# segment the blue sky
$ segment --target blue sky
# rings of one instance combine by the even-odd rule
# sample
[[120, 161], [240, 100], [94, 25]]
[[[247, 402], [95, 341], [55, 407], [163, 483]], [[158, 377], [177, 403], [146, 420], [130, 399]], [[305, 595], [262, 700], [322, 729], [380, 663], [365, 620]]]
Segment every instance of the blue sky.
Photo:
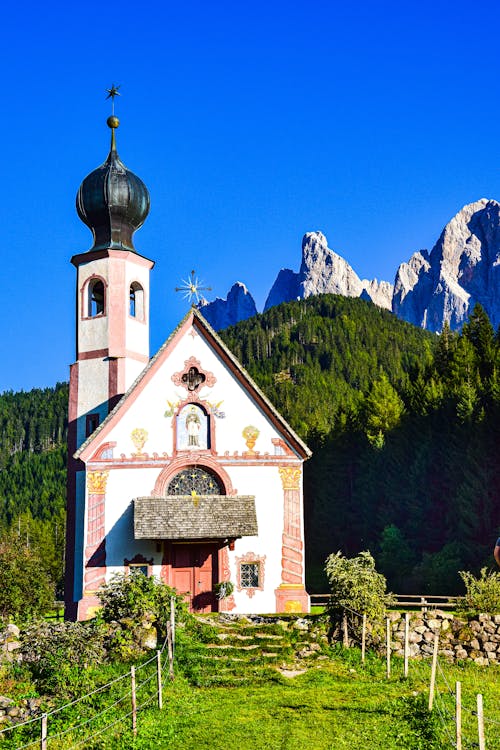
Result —
[[3, 113], [0, 122], [2, 165], [0, 184], [3, 314], [0, 319], [3, 354], [0, 367], [0, 391], [50, 385], [68, 378], [68, 366], [74, 359], [74, 270], [68, 259], [91, 246], [91, 235], [75, 214], [74, 199], [82, 178], [106, 159], [109, 145], [105, 91], [113, 82], [122, 85], [115, 109], [122, 122], [116, 136], [120, 158], [149, 186], [152, 208], [145, 226], [134, 235], [137, 251], [157, 262], [152, 276], [151, 353], [156, 350], [186, 310], [186, 302], [172, 290], [192, 269], [213, 288], [212, 296], [224, 296], [236, 279], [245, 282], [260, 309], [280, 267], [299, 268], [302, 235], [309, 230], [323, 230], [331, 248], [345, 257], [361, 277], [393, 280], [397, 265], [423, 246], [431, 248], [446, 222], [465, 204], [482, 197], [500, 198], [498, 139], [500, 127], [498, 34], [500, 6], [452, 2], [287, 2], [205, 2], [37, 3], [28, 0], [4, 8], [0, 33]]

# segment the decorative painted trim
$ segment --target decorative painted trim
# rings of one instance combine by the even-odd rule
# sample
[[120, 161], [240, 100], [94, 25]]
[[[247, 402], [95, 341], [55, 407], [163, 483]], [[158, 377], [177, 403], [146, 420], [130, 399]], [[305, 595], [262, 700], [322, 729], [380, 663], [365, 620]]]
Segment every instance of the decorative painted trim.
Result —
[[[87, 487], [89, 492], [87, 500], [87, 511], [86, 542], [84, 558], [85, 569], [83, 591], [84, 597], [95, 594], [100, 587], [104, 584], [106, 576], [106, 547], [105, 524], [105, 493], [109, 471], [104, 471], [87, 472]], [[79, 617], [82, 615], [79, 610]]]
[[301, 468], [280, 466], [279, 471], [282, 482], [284, 495], [283, 502], [284, 511], [282, 541], [282, 584], [290, 584], [303, 586], [303, 576], [304, 572], [303, 561], [303, 547], [301, 521], [302, 517], [300, 483], [301, 477]]
[[157, 479], [153, 490], [151, 494], [155, 497], [161, 497], [165, 496], [167, 488], [171, 480], [177, 473], [183, 469], [194, 465], [203, 468], [211, 469], [217, 476], [224, 487], [225, 494], [229, 496], [233, 496], [237, 494], [237, 490], [232, 485], [231, 479], [225, 470], [220, 466], [218, 462], [209, 456], [192, 453], [187, 456], [181, 456], [174, 458], [170, 464], [161, 471]]
[[[219, 549], [218, 556], [220, 582], [230, 581], [231, 574], [229, 558], [228, 546], [225, 546]], [[218, 601], [218, 607], [220, 612], [231, 612], [236, 606], [233, 593], [231, 595]]]
[[106, 452], [115, 448], [118, 443], [110, 441], [102, 444], [96, 451], [92, 457], [92, 461], [100, 460], [105, 461], [111, 461], [115, 460], [114, 457], [106, 458], [102, 455]]
[[[251, 551], [240, 556], [235, 556], [236, 566], [236, 586], [237, 590], [246, 592], [249, 598], [253, 597], [256, 591], [264, 591], [265, 564], [266, 556], [264, 555], [260, 556], [255, 554]], [[255, 587], [243, 587], [241, 584], [241, 563], [253, 563], [259, 565], [259, 585]]]
[[[212, 372], [206, 371], [201, 367], [201, 363], [192, 355], [184, 364], [184, 368], [182, 371], [174, 373], [171, 378], [175, 385], [184, 387], [189, 393], [196, 393], [200, 389], [204, 387], [213, 387], [217, 381]], [[204, 378], [203, 382], [198, 385], [193, 389], [189, 389], [188, 378], [188, 374], [191, 368], [195, 368]]]
[[100, 495], [104, 495], [106, 492], [106, 487], [109, 474], [109, 470], [104, 470], [102, 471], [89, 471], [87, 474], [87, 488], [89, 494]]
[[92, 261], [105, 258], [118, 258], [134, 262], [136, 264], [151, 269], [155, 266], [154, 262], [144, 256], [139, 255], [138, 252], [118, 250], [114, 250], [107, 248], [109, 249], [90, 251], [77, 254], [72, 257], [70, 262], [77, 268], [81, 263], [86, 264]]
[[279, 471], [282, 483], [283, 489], [285, 490], [289, 489], [291, 490], [300, 489], [301, 472], [301, 468], [296, 468], [286, 466], [288, 467], [279, 467]]
[[273, 445], [281, 448], [285, 451], [285, 455], [288, 456], [295, 456], [294, 452], [292, 451], [288, 445], [283, 439], [279, 438], [272, 438], [271, 441]]
[[139, 565], [147, 565], [148, 571], [148, 577], [151, 577], [153, 574], [153, 570], [154, 558], [145, 558], [141, 553], [137, 553], [134, 557], [130, 559], [124, 558], [125, 573], [129, 574], [130, 570], [130, 566]]
[[[204, 401], [199, 401], [196, 393], [188, 393], [187, 397], [184, 401], [178, 402], [177, 407], [172, 418], [173, 444], [173, 456], [198, 456], [202, 453], [208, 453], [213, 455], [217, 455], [216, 448], [216, 439], [215, 422], [208, 402]], [[209, 428], [209, 447], [204, 449], [192, 450], [182, 449], [178, 450], [177, 445], [177, 418], [184, 407], [190, 403], [194, 403], [202, 409], [208, 418]]]
[[135, 458], [143, 458], [146, 454], [142, 450], [144, 446], [148, 439], [148, 432], [143, 428], [135, 428], [132, 432], [130, 436], [136, 450], [136, 453], [131, 454]]
[[[79, 352], [78, 356], [78, 360], [101, 359], [109, 357], [109, 348], [102, 348], [104, 349], [91, 350]], [[141, 355], [135, 352], [126, 349], [123, 356], [140, 362], [147, 363], [149, 362], [149, 357], [145, 355]]]
[[87, 461], [91, 454], [91, 443], [99, 437], [105, 437], [110, 431], [121, 416], [126, 413], [147, 386], [157, 371], [175, 348], [179, 341], [193, 326], [212, 348], [236, 379], [249, 394], [275, 427], [279, 433], [284, 433], [294, 448], [295, 455], [303, 459], [310, 458], [311, 452], [282, 416], [275, 409], [261, 390], [245, 371], [200, 313], [195, 309], [191, 309], [165, 342], [124, 396], [95, 432], [76, 452], [76, 457]]

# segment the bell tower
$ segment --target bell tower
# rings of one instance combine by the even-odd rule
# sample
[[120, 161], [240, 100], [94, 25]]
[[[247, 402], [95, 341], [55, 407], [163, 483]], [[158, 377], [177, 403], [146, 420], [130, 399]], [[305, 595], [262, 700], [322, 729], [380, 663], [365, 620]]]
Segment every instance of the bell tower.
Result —
[[[68, 423], [68, 473], [66, 591], [66, 618], [76, 618], [76, 603], [83, 593], [75, 590], [75, 570], [82, 566], [82, 551], [76, 543], [84, 520], [81, 516], [86, 488], [82, 485], [83, 467], [72, 456], [105, 418], [149, 361], [149, 313], [150, 271], [155, 263], [137, 253], [133, 243], [133, 234], [146, 220], [150, 206], [149, 192], [143, 182], [124, 165], [117, 154], [115, 132], [120, 120], [112, 114], [107, 121], [111, 134], [111, 147], [106, 161], [83, 180], [76, 198], [77, 214], [93, 233], [93, 246], [87, 251], [73, 256], [71, 260], [76, 269], [76, 359], [70, 368]], [[113, 86], [109, 96], [117, 96]]]
[[70, 419], [76, 419], [76, 450], [106, 416], [144, 367], [149, 358], [149, 273], [154, 263], [137, 253], [131, 235], [144, 223], [149, 211], [149, 193], [143, 182], [125, 167], [116, 151], [115, 129], [119, 126], [118, 118], [113, 115], [106, 121], [111, 130], [111, 148], [105, 163], [92, 172], [83, 180], [77, 195], [76, 206], [79, 217], [92, 231], [94, 243], [89, 251], [74, 256], [71, 261], [77, 270], [76, 301], [76, 363], [71, 367], [70, 388]]

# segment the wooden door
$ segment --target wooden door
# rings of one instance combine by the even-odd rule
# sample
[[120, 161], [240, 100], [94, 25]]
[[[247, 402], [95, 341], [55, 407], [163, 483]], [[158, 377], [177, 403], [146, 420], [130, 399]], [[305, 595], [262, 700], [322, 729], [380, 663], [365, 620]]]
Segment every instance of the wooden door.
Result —
[[216, 545], [208, 544], [172, 544], [172, 585], [180, 593], [184, 594], [191, 611], [202, 612], [217, 611], [217, 600], [213, 593], [213, 588], [218, 579], [218, 551]]

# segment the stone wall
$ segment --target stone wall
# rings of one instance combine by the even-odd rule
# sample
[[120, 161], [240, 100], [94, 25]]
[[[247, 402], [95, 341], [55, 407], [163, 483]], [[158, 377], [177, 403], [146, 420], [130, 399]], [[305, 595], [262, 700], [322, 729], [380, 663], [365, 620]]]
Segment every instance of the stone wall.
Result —
[[[478, 664], [485, 666], [491, 663], [500, 663], [500, 615], [481, 614], [475, 617], [462, 619], [440, 610], [423, 613], [411, 613], [410, 618], [409, 638], [410, 646], [410, 656], [415, 658], [432, 656], [435, 634], [439, 631], [439, 654], [450, 661], [473, 661]], [[404, 651], [405, 615], [399, 612], [390, 612], [388, 616], [391, 622], [392, 642], [393, 653], [403, 657]], [[372, 642], [382, 646], [381, 639], [372, 636]]]

